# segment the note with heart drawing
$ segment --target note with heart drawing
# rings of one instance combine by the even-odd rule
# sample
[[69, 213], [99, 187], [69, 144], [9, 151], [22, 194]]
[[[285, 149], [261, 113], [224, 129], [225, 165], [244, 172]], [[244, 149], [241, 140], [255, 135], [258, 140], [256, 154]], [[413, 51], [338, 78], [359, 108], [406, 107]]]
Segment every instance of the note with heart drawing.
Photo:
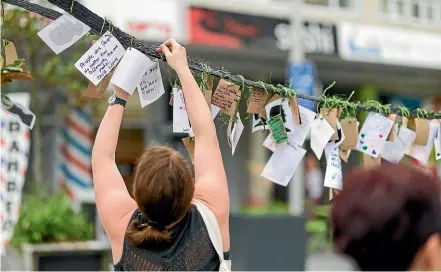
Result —
[[357, 145], [356, 149], [359, 151], [364, 153], [375, 158], [379, 157], [380, 153], [384, 146], [387, 138], [391, 130], [394, 123], [392, 120], [377, 113], [370, 112], [364, 123], [358, 136]]

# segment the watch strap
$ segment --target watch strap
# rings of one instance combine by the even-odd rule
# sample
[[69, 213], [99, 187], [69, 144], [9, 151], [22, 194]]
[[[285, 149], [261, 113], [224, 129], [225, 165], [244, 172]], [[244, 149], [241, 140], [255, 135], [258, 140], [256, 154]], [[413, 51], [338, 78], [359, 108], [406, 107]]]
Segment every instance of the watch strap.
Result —
[[114, 105], [116, 104], [120, 105], [124, 107], [126, 106], [127, 101], [116, 96], [115, 95], [115, 99], [114, 102], [110, 105]]

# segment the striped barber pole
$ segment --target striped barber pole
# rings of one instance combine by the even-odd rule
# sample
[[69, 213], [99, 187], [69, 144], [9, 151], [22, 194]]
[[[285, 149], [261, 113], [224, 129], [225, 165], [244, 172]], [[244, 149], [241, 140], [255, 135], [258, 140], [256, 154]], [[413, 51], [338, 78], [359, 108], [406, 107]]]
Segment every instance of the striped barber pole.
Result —
[[93, 188], [92, 183], [91, 158], [93, 143], [94, 128], [92, 123], [93, 119], [91, 114], [87, 108], [82, 108], [78, 107], [73, 109], [65, 119], [65, 124], [60, 133], [59, 154], [60, 158], [59, 162], [59, 186], [65, 189], [74, 202], [80, 203], [89, 202], [94, 202]]

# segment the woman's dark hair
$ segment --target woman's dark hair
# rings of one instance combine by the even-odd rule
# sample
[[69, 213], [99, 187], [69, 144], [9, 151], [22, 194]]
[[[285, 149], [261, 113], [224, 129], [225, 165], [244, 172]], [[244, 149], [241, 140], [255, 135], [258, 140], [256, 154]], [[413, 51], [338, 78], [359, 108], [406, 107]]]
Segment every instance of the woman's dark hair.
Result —
[[333, 200], [331, 216], [334, 242], [337, 250], [353, 258], [361, 270], [379, 271], [408, 270], [419, 249], [433, 233], [441, 233], [441, 201], [440, 182], [434, 175], [429, 175], [414, 167], [402, 165], [388, 165], [367, 171], [359, 170], [345, 176], [343, 191]]
[[165, 242], [170, 241], [170, 234], [166, 227], [183, 217], [191, 207], [191, 202], [194, 192], [194, 183], [192, 173], [187, 162], [184, 157], [171, 147], [163, 146], [155, 146], [145, 151], [139, 160], [135, 170], [133, 188], [133, 196], [142, 214], [131, 222], [126, 232], [128, 238], [134, 245], [139, 245], [146, 241], [155, 242]]

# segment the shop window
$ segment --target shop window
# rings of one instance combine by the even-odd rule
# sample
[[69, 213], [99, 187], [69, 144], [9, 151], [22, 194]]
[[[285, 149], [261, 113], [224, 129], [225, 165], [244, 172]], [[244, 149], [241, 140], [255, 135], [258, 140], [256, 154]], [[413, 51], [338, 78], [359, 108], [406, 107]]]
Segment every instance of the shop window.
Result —
[[441, 1], [437, 0], [382, 0], [381, 8], [381, 12], [388, 18], [392, 20], [403, 22], [407, 22], [411, 24], [419, 23], [423, 24], [438, 25], [441, 23]]
[[344, 9], [349, 8], [354, 8], [354, 1], [356, 0], [303, 0], [304, 3], [309, 5], [320, 6], [328, 7], [333, 8], [340, 8]]

